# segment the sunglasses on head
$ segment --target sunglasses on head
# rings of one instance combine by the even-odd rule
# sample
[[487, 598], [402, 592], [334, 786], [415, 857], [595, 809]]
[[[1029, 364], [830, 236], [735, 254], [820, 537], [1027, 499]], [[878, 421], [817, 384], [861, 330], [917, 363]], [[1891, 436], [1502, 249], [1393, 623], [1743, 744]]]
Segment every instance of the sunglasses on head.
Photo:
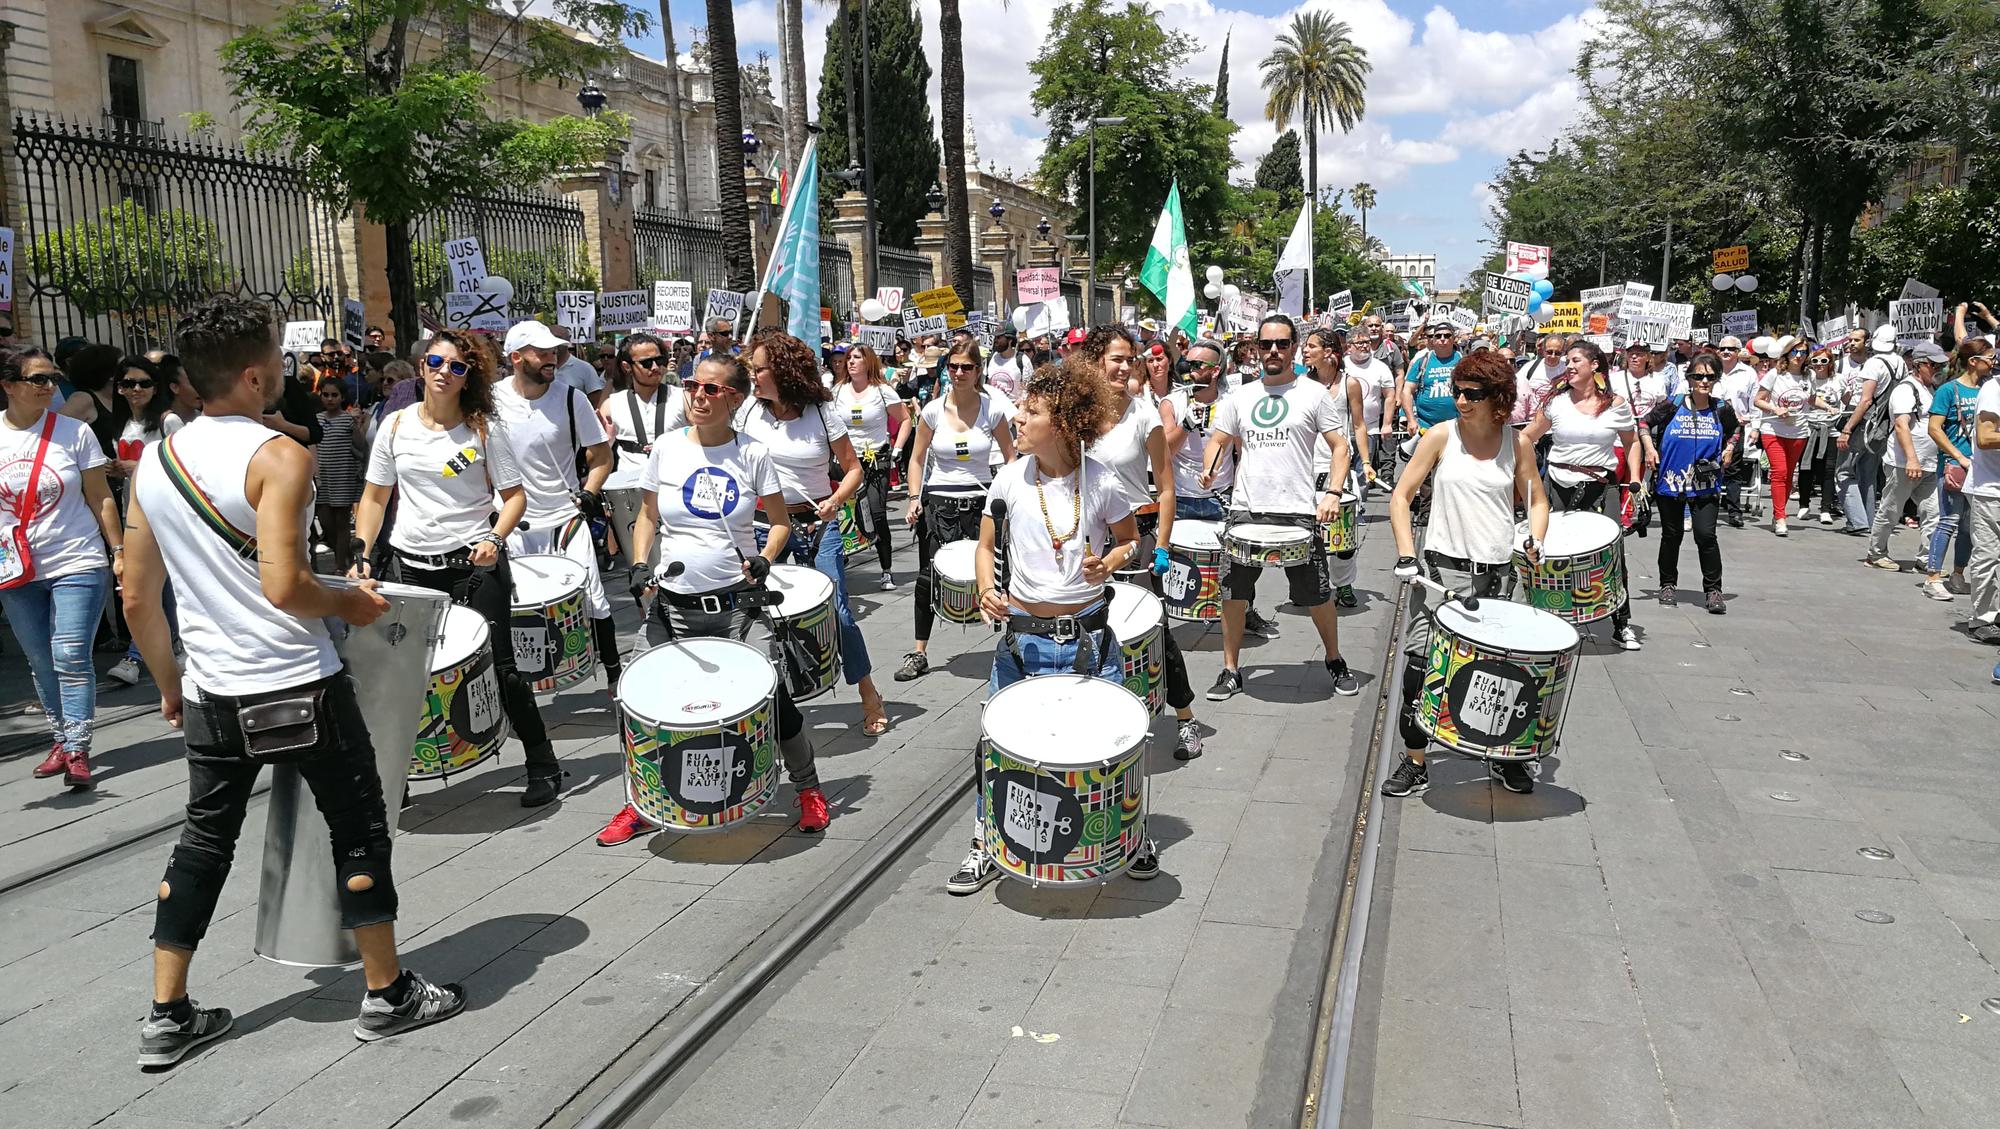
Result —
[[1258, 342], [1259, 347], [1264, 350], [1283, 349], [1290, 348], [1295, 341], [1292, 337], [1277, 339], [1263, 339]]
[[469, 371], [469, 365], [461, 360], [449, 360], [438, 354], [427, 354], [424, 359], [426, 366], [433, 371], [444, 370], [455, 376], [465, 376]]
[[1468, 402], [1481, 402], [1487, 400], [1493, 392], [1489, 389], [1458, 385], [1453, 385], [1453, 392], [1454, 398], [1464, 400]]
[[736, 390], [728, 386], [709, 382], [702, 382], [690, 381], [683, 386], [690, 393], [700, 393], [703, 397], [715, 398]]
[[57, 382], [57, 378], [47, 374], [38, 374], [36, 375], [27, 375], [10, 378], [8, 382], [17, 383], [28, 383], [40, 386], [54, 386]]

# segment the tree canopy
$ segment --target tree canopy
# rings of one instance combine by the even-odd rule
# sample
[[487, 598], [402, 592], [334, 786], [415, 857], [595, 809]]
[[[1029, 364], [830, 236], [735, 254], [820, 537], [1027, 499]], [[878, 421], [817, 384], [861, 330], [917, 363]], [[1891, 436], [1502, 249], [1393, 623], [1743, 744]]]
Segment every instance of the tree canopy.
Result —
[[[939, 175], [941, 156], [927, 90], [932, 72], [923, 48], [921, 16], [912, 0], [876, 0], [868, 6], [869, 124], [876, 126], [870, 139], [860, 120], [855, 123], [856, 137], [873, 159], [872, 181], [877, 225], [883, 244], [911, 248], [919, 233], [918, 223], [928, 211], [926, 196]], [[835, 173], [860, 163], [860, 155], [850, 152], [846, 70], [856, 17], [850, 18], [845, 4], [841, 16], [829, 23], [818, 95], [821, 169]], [[820, 181], [824, 213], [847, 187], [824, 174]], [[861, 97], [862, 81], [858, 57], [854, 80], [857, 99]]]
[[1257, 164], [1252, 184], [1257, 188], [1270, 190], [1276, 193], [1281, 203], [1295, 208], [1304, 198], [1305, 186], [1303, 176], [1300, 137], [1295, 129], [1287, 129], [1281, 134], [1268, 152]]

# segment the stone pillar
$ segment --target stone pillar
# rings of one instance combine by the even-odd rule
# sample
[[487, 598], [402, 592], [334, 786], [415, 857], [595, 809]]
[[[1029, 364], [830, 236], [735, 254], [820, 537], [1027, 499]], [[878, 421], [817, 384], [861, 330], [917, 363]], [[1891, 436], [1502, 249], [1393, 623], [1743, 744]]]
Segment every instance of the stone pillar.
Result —
[[18, 341], [40, 341], [34, 322], [33, 303], [24, 296], [17, 282], [27, 274], [28, 248], [34, 236], [27, 224], [26, 204], [14, 143], [9, 54], [14, 44], [17, 24], [0, 19], [0, 226], [12, 227], [14, 234], [13, 300], [6, 316], [13, 327]]
[[859, 191], [849, 190], [835, 200], [835, 218], [823, 225], [822, 232], [841, 243], [848, 251], [853, 283], [852, 290], [858, 302], [874, 296], [867, 270], [866, 201]]
[[991, 224], [981, 233], [975, 248], [978, 262], [992, 271], [994, 279], [994, 301], [999, 310], [1005, 310], [1014, 305], [1015, 288], [1013, 274], [1015, 266], [1013, 245], [1008, 230], [997, 224]]
[[633, 236], [633, 217], [631, 193], [613, 154], [603, 165], [567, 173], [557, 179], [558, 191], [582, 210], [586, 258], [597, 274], [599, 290], [630, 290], [637, 285], [632, 248]]
[[[950, 285], [944, 257], [947, 221], [940, 212], [930, 212], [919, 221], [919, 234], [915, 241], [915, 250], [930, 260], [933, 288]], [[970, 295], [962, 296], [967, 308], [971, 308]]]

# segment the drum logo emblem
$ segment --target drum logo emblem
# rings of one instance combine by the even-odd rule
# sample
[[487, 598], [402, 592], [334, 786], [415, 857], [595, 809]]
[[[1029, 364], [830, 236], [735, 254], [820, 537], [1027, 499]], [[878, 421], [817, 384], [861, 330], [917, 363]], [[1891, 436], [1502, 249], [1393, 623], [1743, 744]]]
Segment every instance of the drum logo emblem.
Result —
[[1529, 730], [1540, 695], [1540, 680], [1525, 670], [1515, 665], [1490, 659], [1478, 659], [1457, 671], [1451, 679], [1447, 694], [1451, 715], [1460, 731], [1494, 744], [1512, 744]]
[[1085, 813], [1075, 793], [1044, 777], [1020, 771], [1002, 771], [994, 781], [991, 793], [995, 807], [994, 820], [1004, 841], [1015, 854], [1024, 857], [1065, 858], [1076, 848], [1083, 838]]
[[682, 490], [683, 505], [691, 514], [711, 520], [719, 519], [733, 512], [741, 497], [740, 486], [728, 473], [713, 467], [703, 467], [695, 471], [684, 484]]
[[711, 714], [717, 711], [720, 705], [719, 701], [711, 700], [687, 702], [682, 708], [683, 713], [693, 715], [702, 715]]
[[1259, 427], [1274, 428], [1281, 424], [1288, 416], [1289, 404], [1283, 396], [1266, 396], [1255, 404], [1251, 412], [1251, 422]]

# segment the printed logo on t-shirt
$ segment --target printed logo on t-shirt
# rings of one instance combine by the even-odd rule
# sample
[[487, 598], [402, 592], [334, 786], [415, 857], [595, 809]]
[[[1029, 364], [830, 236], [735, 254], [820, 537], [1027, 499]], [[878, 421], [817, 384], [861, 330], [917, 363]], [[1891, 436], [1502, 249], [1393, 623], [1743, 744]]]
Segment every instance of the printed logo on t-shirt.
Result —
[[[17, 514], [25, 508], [23, 496], [27, 489], [27, 481], [34, 464], [33, 453], [40, 440], [37, 435], [37, 443], [29, 446], [22, 455], [0, 467], [0, 508]], [[36, 512], [43, 514], [49, 513], [59, 505], [65, 490], [63, 479], [53, 463], [56, 445], [51, 443], [51, 456], [44, 459], [44, 467], [38, 483], [39, 499]]]
[[954, 443], [954, 460], [961, 462], [969, 462], [971, 458], [968, 438], [960, 437]]
[[691, 514], [708, 519], [719, 519], [733, 512], [740, 499], [741, 491], [738, 483], [724, 471], [710, 466], [696, 469], [682, 488], [683, 505]]
[[850, 408], [850, 422], [858, 425], [864, 423], [864, 410], [861, 404], [857, 402]]
[[1289, 412], [1288, 402], [1283, 396], [1269, 395], [1257, 402], [1251, 413], [1251, 422], [1258, 427], [1273, 428], [1283, 423]]
[[446, 462], [442, 470], [442, 477], [451, 478], [462, 473], [478, 460], [479, 454], [476, 448], [467, 446], [454, 453]]

